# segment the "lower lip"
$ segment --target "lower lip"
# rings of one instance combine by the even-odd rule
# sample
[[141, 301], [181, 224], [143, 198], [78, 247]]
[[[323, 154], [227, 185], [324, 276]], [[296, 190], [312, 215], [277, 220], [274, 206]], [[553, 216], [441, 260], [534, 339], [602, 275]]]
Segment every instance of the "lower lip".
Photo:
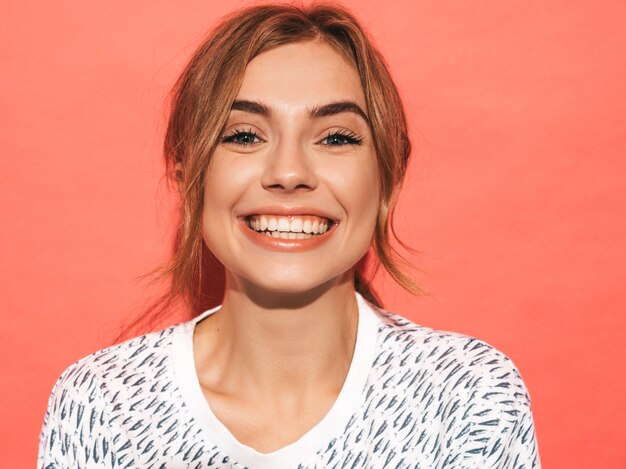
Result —
[[254, 243], [259, 246], [266, 249], [281, 251], [296, 252], [304, 251], [314, 249], [326, 242], [332, 235], [335, 231], [337, 224], [333, 224], [324, 234], [302, 239], [292, 239], [276, 238], [259, 233], [252, 229], [242, 219], [240, 226], [245, 235]]

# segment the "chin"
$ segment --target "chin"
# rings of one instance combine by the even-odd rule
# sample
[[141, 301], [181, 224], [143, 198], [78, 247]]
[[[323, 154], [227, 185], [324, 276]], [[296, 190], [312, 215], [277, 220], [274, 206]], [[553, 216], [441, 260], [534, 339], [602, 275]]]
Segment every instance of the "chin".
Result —
[[283, 272], [259, 276], [246, 276], [246, 282], [251, 287], [259, 291], [263, 291], [267, 294], [285, 295], [315, 293], [316, 291], [321, 292], [334, 285], [341, 282], [345, 277], [341, 273], [322, 275], [313, 275], [309, 272], [296, 272]]
[[329, 282], [321, 280], [317, 281], [309, 278], [307, 279], [297, 279], [293, 278], [279, 278], [265, 279], [259, 282], [255, 282], [257, 287], [268, 292], [273, 292], [277, 294], [288, 294], [305, 293], [320, 287], [320, 286]]

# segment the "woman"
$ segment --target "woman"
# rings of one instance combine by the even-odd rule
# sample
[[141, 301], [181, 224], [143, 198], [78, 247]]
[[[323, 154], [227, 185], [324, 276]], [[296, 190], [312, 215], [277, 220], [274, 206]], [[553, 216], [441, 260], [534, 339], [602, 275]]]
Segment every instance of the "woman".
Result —
[[167, 166], [180, 188], [183, 218], [172, 266], [169, 305], [181, 299], [193, 306], [201, 302], [199, 285], [203, 277], [204, 246], [225, 268], [223, 304], [184, 323], [128, 341], [85, 357], [63, 373], [53, 390], [40, 441], [39, 467], [209, 467], [213, 468], [382, 467], [535, 467], [539, 464], [527, 391], [515, 367], [504, 355], [478, 339], [423, 328], [377, 307], [378, 301], [364, 279], [362, 260], [371, 248], [388, 273], [409, 290], [420, 291], [395, 265], [388, 239], [390, 214], [405, 171], [410, 148], [402, 105], [384, 63], [352, 16], [337, 6], [292, 7], [267, 5], [248, 8], [225, 19], [193, 57], [176, 85], [165, 147]]

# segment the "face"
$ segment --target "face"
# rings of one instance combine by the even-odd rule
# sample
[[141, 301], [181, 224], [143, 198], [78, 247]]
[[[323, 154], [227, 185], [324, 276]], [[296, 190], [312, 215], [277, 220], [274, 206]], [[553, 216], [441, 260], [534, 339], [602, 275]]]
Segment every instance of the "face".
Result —
[[221, 139], [213, 155], [206, 175], [203, 215], [203, 236], [208, 247], [225, 266], [228, 282], [243, 282], [266, 291], [290, 293], [304, 292], [350, 275], [355, 265], [366, 252], [371, 242], [377, 217], [379, 194], [376, 154], [367, 120], [365, 99], [358, 74], [354, 67], [330, 46], [317, 40], [280, 46], [260, 54], [249, 63]]

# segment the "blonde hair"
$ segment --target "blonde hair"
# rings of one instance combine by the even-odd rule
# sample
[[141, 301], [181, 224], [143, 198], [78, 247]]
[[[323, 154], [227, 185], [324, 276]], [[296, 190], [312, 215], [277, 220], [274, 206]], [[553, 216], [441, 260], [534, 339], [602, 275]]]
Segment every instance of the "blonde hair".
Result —
[[[200, 312], [207, 299], [202, 287], [211, 255], [204, 244], [201, 232], [205, 175], [212, 154], [218, 142], [241, 84], [247, 64], [256, 56], [272, 48], [299, 41], [322, 40], [335, 48], [356, 67], [363, 87], [380, 176], [380, 202], [372, 249], [377, 259], [395, 281], [414, 294], [425, 293], [396, 264], [402, 257], [389, 243], [390, 234], [397, 238], [391, 222], [397, 196], [405, 174], [411, 149], [403, 105], [382, 56], [373, 46], [357, 20], [342, 7], [335, 4], [323, 3], [307, 7], [284, 4], [253, 6], [236, 11], [223, 18], [206, 40], [195, 52], [173, 88], [171, 108], [164, 145], [164, 155], [168, 177], [180, 188], [182, 220], [177, 233], [173, 257], [167, 266], [158, 270], [157, 279], [170, 278], [169, 291], [152, 306], [149, 315], [154, 319], [181, 302], [194, 313]], [[356, 268], [355, 289], [371, 302], [381, 306], [380, 300], [369, 285], [364, 272], [366, 262], [362, 260]], [[133, 325], [148, 323], [150, 318], [140, 318]]]

